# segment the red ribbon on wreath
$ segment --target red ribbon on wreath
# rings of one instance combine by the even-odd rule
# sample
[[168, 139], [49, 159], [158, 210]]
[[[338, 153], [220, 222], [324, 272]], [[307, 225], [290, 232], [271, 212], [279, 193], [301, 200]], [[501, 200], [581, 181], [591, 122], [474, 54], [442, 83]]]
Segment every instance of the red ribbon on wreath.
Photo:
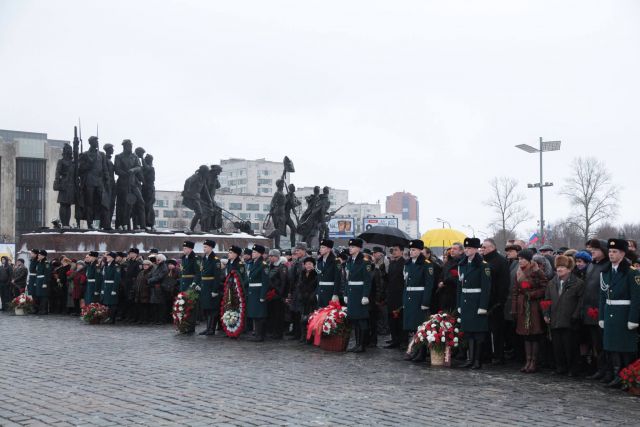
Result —
[[[229, 337], [236, 338], [244, 331], [245, 325], [245, 316], [246, 304], [243, 292], [242, 283], [238, 274], [234, 269], [227, 276], [224, 283], [224, 291], [221, 306], [220, 315], [221, 317], [220, 322], [224, 331]], [[238, 299], [238, 305], [237, 310], [232, 311], [239, 311], [238, 327], [234, 330], [229, 330], [223, 319], [223, 317], [226, 311], [226, 307], [231, 297], [232, 291]]]

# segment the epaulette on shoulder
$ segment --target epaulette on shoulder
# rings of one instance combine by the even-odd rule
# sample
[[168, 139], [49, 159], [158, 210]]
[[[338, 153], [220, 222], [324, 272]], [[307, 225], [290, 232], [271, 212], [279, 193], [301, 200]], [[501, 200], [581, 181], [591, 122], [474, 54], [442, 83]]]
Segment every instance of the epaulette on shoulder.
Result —
[[431, 261], [430, 260], [426, 260], [424, 261], [428, 264], [431, 264]]
[[488, 264], [488, 262], [484, 260], [483, 261], [482, 260], [483, 264]]

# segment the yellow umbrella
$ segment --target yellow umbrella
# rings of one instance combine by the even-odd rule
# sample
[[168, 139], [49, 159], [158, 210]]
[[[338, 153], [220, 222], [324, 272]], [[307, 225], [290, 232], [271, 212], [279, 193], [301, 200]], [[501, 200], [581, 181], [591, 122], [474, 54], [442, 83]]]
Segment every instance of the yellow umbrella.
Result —
[[431, 247], [447, 247], [452, 245], [453, 243], [458, 242], [462, 243], [466, 237], [465, 234], [457, 230], [449, 228], [437, 228], [429, 230], [422, 235], [421, 239], [425, 244], [425, 246]]

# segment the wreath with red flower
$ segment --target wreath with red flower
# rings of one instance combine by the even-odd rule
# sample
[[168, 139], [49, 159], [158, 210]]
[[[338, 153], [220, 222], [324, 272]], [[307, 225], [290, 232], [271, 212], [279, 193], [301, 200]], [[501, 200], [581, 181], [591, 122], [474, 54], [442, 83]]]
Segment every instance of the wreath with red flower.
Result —
[[181, 333], [187, 333], [193, 331], [195, 321], [194, 316], [194, 311], [198, 297], [198, 293], [194, 290], [190, 290], [181, 292], [177, 295], [173, 305], [172, 316], [174, 325], [177, 331]]
[[431, 315], [428, 321], [419, 326], [410, 345], [410, 350], [414, 345], [427, 346], [434, 352], [443, 353], [447, 347], [458, 347], [461, 339], [465, 335], [458, 326], [459, 321], [456, 317], [446, 312], [441, 311], [436, 314]]
[[223, 330], [229, 337], [236, 338], [244, 331], [245, 325], [245, 316], [246, 304], [241, 281], [239, 274], [233, 269], [227, 276], [224, 283], [223, 297], [221, 303], [221, 322]]

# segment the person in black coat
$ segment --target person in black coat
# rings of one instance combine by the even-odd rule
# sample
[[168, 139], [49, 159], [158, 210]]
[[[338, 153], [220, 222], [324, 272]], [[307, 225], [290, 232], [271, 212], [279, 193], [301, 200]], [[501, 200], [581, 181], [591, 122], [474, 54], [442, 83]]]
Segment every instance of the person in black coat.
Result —
[[118, 298], [119, 302], [122, 301], [119, 305], [120, 314], [118, 320], [123, 320], [127, 322], [134, 322], [138, 317], [138, 313], [136, 312], [135, 291], [136, 280], [140, 271], [142, 270], [142, 261], [139, 257], [139, 250], [133, 246], [129, 251], [126, 258], [121, 265], [121, 279]]
[[288, 269], [281, 257], [281, 252], [277, 249], [273, 249], [269, 251], [269, 289], [267, 293], [267, 328], [274, 339], [282, 339], [284, 331], [284, 314], [285, 310], [284, 299], [288, 293]]
[[298, 288], [298, 297], [300, 302], [301, 312], [301, 321], [300, 330], [302, 331], [301, 335], [300, 342], [306, 342], [306, 333], [308, 317], [317, 308], [316, 291], [318, 284], [318, 275], [315, 268], [316, 264], [316, 260], [312, 257], [306, 257], [303, 261], [304, 270], [301, 273]]
[[492, 346], [484, 346], [488, 357], [492, 357], [493, 364], [504, 364], [504, 346], [505, 328], [504, 309], [510, 287], [509, 264], [506, 258], [497, 252], [496, 242], [492, 239], [484, 239], [482, 246], [484, 253], [483, 258], [489, 265], [491, 269], [491, 290], [489, 307], [489, 329]]
[[436, 288], [434, 308], [436, 312], [441, 310], [448, 313], [455, 313], [457, 306], [458, 265], [464, 255], [464, 249], [462, 243], [456, 242], [450, 247], [450, 255], [442, 269], [441, 281], [433, 282], [438, 284]]
[[388, 266], [386, 299], [388, 319], [391, 337], [391, 339], [384, 348], [396, 348], [400, 346], [406, 346], [407, 336], [403, 331], [402, 312], [402, 302], [404, 287], [404, 277], [403, 275], [405, 262], [404, 257], [404, 247], [400, 245], [395, 245], [390, 248], [391, 258]]

